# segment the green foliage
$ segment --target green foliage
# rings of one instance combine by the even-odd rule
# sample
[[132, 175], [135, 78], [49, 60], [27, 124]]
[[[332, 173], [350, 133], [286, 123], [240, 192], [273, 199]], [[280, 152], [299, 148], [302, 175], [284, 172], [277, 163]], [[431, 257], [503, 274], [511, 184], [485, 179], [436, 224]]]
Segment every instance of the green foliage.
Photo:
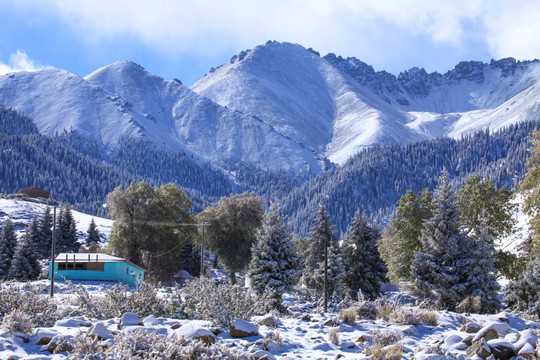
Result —
[[392, 281], [397, 282], [401, 280], [412, 280], [411, 265], [414, 255], [416, 251], [421, 251], [422, 245], [420, 240], [421, 234], [424, 229], [424, 221], [428, 219], [432, 216], [432, 194], [426, 189], [419, 195], [409, 190], [400, 198], [396, 212], [396, 216], [390, 219], [390, 224], [385, 230], [382, 237], [379, 242], [379, 249], [382, 258], [388, 266], [388, 276]]
[[350, 231], [344, 243], [342, 253], [345, 268], [344, 283], [347, 287], [351, 296], [355, 298], [360, 290], [364, 298], [375, 299], [380, 293], [380, 288], [386, 277], [387, 268], [381, 259], [377, 246], [377, 242], [380, 237], [379, 230], [368, 225], [366, 216], [361, 216], [357, 212], [351, 224]]
[[509, 279], [516, 280], [521, 274], [524, 270], [527, 263], [527, 259], [523, 257], [518, 257], [517, 255], [502, 250], [498, 250], [494, 256], [496, 260], [495, 266], [499, 272], [500, 271], [502, 275]]
[[525, 197], [524, 206], [524, 210], [531, 216], [530, 225], [533, 240], [532, 247], [534, 249], [540, 249], [540, 130], [533, 130], [528, 139], [532, 146], [529, 157], [527, 161], [527, 171], [523, 180], [519, 187]]
[[481, 181], [480, 175], [473, 175], [467, 179], [465, 184], [459, 191], [456, 199], [459, 212], [460, 212], [460, 223], [466, 233], [474, 238], [478, 235], [478, 228], [484, 219], [489, 225], [488, 232], [492, 239], [496, 239], [508, 235], [515, 224], [515, 220], [511, 217], [517, 206], [510, 203], [512, 194], [505, 185], [499, 189], [491, 182], [485, 179]]
[[531, 257], [520, 277], [517, 280], [511, 281], [505, 289], [505, 299], [508, 305], [512, 308], [527, 312], [539, 318], [540, 318], [540, 251], [537, 251], [535, 255]]
[[87, 230], [86, 245], [89, 247], [94, 247], [99, 246], [100, 238], [99, 229], [98, 231], [97, 226], [93, 217], [92, 217], [91, 221]]
[[17, 237], [15, 232], [14, 225], [10, 218], [7, 218], [5, 221], [0, 233], [0, 279], [8, 276], [9, 270], [15, 253], [17, 242]]
[[55, 243], [56, 253], [69, 252], [77, 252], [80, 247], [78, 240], [77, 234], [76, 223], [73, 216], [72, 211], [68, 206], [60, 211], [56, 232]]
[[24, 234], [16, 249], [8, 275], [10, 277], [22, 281], [36, 280], [39, 277], [41, 270], [39, 262], [39, 254], [38, 250], [39, 240], [39, 231], [37, 218], [34, 218], [29, 226], [27, 226]]
[[115, 220], [109, 241], [109, 250], [122, 257], [149, 270], [149, 278], [157, 281], [166, 280], [177, 270], [177, 265], [182, 248], [186, 241], [195, 234], [195, 226], [180, 226], [176, 224], [190, 224], [194, 222], [193, 216], [188, 212], [192, 204], [185, 193], [172, 184], [167, 184], [157, 188], [153, 188], [143, 181], [138, 183], [133, 183], [124, 191], [120, 185], [107, 196], [110, 215]]
[[205, 209], [198, 217], [202, 222], [206, 222], [210, 224], [207, 228], [207, 239], [210, 250], [216, 253], [220, 261], [227, 267], [230, 272], [231, 281], [234, 285], [236, 281], [235, 273], [243, 269], [249, 264], [251, 257], [251, 249], [256, 240], [257, 229], [261, 226], [264, 213], [261, 205], [263, 200], [251, 193], [244, 193], [242, 194], [234, 194], [229, 197], [223, 197], [216, 203]]
[[255, 301], [253, 297], [249, 294], [247, 290], [237, 285], [223, 284], [217, 284], [214, 280], [201, 277], [187, 283], [183, 291], [184, 303], [184, 313], [188, 316], [210, 321], [217, 326], [229, 327], [234, 320], [238, 319], [249, 320], [253, 314]]

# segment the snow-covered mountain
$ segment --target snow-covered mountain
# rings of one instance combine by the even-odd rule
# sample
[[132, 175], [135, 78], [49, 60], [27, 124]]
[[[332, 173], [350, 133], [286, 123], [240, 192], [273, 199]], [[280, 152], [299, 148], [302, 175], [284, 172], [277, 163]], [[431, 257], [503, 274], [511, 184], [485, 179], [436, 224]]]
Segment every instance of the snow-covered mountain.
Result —
[[480, 62], [463, 62], [443, 75], [414, 68], [395, 76], [386, 72], [375, 72], [372, 67], [354, 58], [344, 58], [331, 54], [322, 57], [314, 51], [295, 44], [270, 42], [232, 57], [230, 62], [212, 70], [188, 89], [177, 80], [166, 80], [129, 61], [116, 62], [82, 78], [60, 69], [16, 73], [0, 76], [0, 102], [23, 112], [34, 118], [39, 131], [49, 135], [72, 129], [96, 138], [106, 146], [113, 146], [122, 135], [148, 139], [167, 150], [182, 151], [224, 167], [245, 163], [271, 170], [304, 171], [308, 169], [316, 173], [322, 170], [326, 158], [339, 165], [363, 148], [377, 144], [401, 144], [448, 135], [456, 137], [483, 128], [495, 129], [524, 120], [538, 119], [540, 112], [540, 61], [518, 62], [510, 58], [485, 64]]

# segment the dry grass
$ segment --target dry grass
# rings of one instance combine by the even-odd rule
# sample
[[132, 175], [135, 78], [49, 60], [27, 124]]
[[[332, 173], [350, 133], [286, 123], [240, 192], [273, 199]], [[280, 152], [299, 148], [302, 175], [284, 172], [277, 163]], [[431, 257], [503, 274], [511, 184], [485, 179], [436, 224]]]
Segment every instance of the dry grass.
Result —
[[385, 347], [381, 345], [375, 345], [367, 349], [367, 354], [370, 355], [373, 360], [401, 360], [403, 353], [403, 347], [399, 344], [388, 346]]
[[339, 314], [339, 319], [343, 322], [351, 325], [355, 325], [356, 321], [357, 313], [357, 308], [351, 307], [352, 308], [342, 309]]
[[338, 328], [331, 328], [328, 334], [328, 338], [331, 343], [335, 345], [339, 345], [340, 341], [340, 333]]

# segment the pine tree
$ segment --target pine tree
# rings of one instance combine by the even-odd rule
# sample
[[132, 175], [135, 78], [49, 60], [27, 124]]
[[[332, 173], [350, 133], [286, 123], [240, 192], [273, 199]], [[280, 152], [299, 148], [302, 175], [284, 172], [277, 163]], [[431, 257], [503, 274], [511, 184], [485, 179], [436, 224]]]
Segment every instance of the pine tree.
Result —
[[339, 242], [335, 234], [334, 225], [329, 221], [330, 216], [322, 205], [321, 205], [315, 219], [316, 223], [310, 230], [310, 245], [305, 259], [303, 281], [307, 288], [311, 290], [316, 296], [321, 296], [324, 292], [324, 274], [325, 270], [324, 257], [326, 243], [328, 250], [328, 291], [329, 295], [333, 294], [339, 287], [344, 271], [340, 254]]
[[99, 231], [95, 222], [94, 218], [92, 217], [91, 221], [87, 230], [86, 244], [90, 250], [90, 248], [99, 248], [100, 236]]
[[186, 244], [184, 245], [180, 254], [180, 259], [179, 270], [185, 270], [193, 276], [199, 276], [201, 268], [201, 261], [200, 248], [198, 248], [190, 241], [186, 241]]
[[409, 190], [400, 198], [396, 212], [396, 216], [390, 219], [390, 224], [385, 230], [382, 237], [379, 242], [379, 249], [381, 256], [388, 266], [388, 276], [392, 281], [397, 282], [401, 280], [412, 280], [411, 265], [416, 251], [421, 251], [422, 247], [420, 239], [424, 226], [424, 221], [428, 219], [432, 216], [431, 208], [432, 194], [426, 189], [419, 195]]
[[365, 298], [375, 299], [380, 293], [380, 288], [386, 277], [387, 270], [385, 265], [380, 256], [377, 246], [377, 242], [380, 237], [379, 230], [368, 225], [366, 216], [360, 216], [357, 211], [353, 219], [350, 230], [343, 247], [343, 258], [345, 267], [344, 284], [347, 286], [352, 297], [355, 298], [360, 290]]
[[44, 259], [50, 256], [51, 252], [52, 240], [52, 235], [53, 219], [50, 211], [50, 207], [48, 205], [45, 209], [43, 214], [38, 223], [38, 234], [39, 238], [38, 247], [38, 251], [40, 259]]
[[266, 291], [270, 291], [276, 299], [281, 299], [282, 294], [291, 289], [293, 285], [297, 283], [300, 273], [300, 260], [294, 251], [294, 245], [292, 239], [292, 235], [288, 227], [285, 223], [285, 218], [281, 216], [278, 211], [277, 206], [273, 204], [270, 211], [264, 215], [262, 226], [257, 234], [257, 239], [252, 251], [252, 256], [249, 268], [249, 276], [251, 280], [251, 286], [255, 293], [261, 295]]
[[535, 249], [540, 251], [540, 130], [533, 130], [528, 138], [528, 139], [532, 145], [527, 163], [527, 171], [521, 184], [520, 185], [520, 189], [524, 196], [524, 211], [531, 217], [529, 223], [531, 231], [533, 254]]
[[62, 210], [61, 209], [58, 224], [56, 238], [56, 253], [69, 252], [67, 253], [79, 251], [78, 250], [80, 246], [77, 239], [77, 233], [75, 221], [73, 217], [72, 212], [70, 208], [66, 208]]
[[505, 294], [505, 299], [509, 306], [516, 309], [529, 312], [532, 315], [540, 317], [540, 251], [537, 251], [530, 259], [525, 269], [517, 281], [511, 281], [504, 290]]
[[448, 173], [444, 171], [436, 190], [433, 205], [433, 217], [425, 222], [425, 227], [421, 237], [423, 252], [417, 252], [412, 264], [413, 273], [415, 278], [415, 287], [426, 296], [438, 295], [437, 307], [452, 310], [471, 293], [469, 278], [477, 259], [469, 255], [465, 249], [473, 249], [474, 243], [472, 239], [460, 231], [459, 214], [456, 203], [454, 189], [450, 186]]
[[15, 232], [13, 223], [10, 218], [7, 218], [1, 230], [0, 237], [0, 278], [6, 278], [12, 263], [13, 258], [15, 254], [17, 243], [17, 237]]
[[26, 227], [26, 230], [17, 248], [9, 272], [9, 277], [14, 278], [20, 281], [25, 281], [34, 280], [38, 278], [40, 274], [39, 255], [38, 247], [39, 243], [39, 231], [37, 218], [34, 218], [29, 226]]

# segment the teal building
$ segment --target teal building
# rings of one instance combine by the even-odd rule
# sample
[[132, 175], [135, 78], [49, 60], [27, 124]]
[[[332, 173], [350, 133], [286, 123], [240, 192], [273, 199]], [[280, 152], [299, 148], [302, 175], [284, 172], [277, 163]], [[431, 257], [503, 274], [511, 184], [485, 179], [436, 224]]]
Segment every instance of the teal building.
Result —
[[[106, 254], [96, 253], [61, 253], [56, 258], [54, 265], [54, 269], [55, 279], [102, 281], [118, 281], [135, 286], [138, 280], [144, 281], [145, 275], [145, 270], [124, 259]], [[51, 263], [49, 263], [49, 280], [51, 277]]]

